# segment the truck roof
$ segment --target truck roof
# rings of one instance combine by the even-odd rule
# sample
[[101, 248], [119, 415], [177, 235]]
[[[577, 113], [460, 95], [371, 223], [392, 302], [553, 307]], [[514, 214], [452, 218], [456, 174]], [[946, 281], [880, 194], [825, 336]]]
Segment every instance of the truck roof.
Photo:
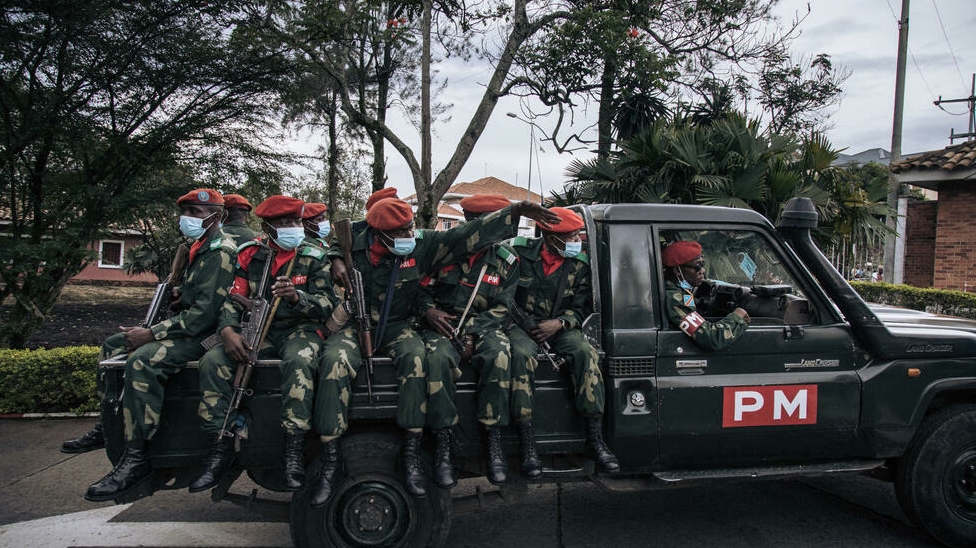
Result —
[[719, 222], [756, 224], [772, 227], [767, 219], [757, 212], [747, 209], [712, 206], [673, 204], [596, 204], [587, 206], [595, 221], [623, 222], [673, 222], [690, 221], [700, 223], [704, 221], [711, 223]]

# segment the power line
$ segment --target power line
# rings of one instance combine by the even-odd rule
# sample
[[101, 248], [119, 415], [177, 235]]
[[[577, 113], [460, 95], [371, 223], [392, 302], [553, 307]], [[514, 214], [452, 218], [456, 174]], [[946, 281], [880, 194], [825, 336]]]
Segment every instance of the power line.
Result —
[[965, 82], [952, 47], [935, 0], [931, 0], [936, 13], [938, 21], [943, 33], [953, 61], [960, 79], [963, 89], [965, 89]]
[[[935, 99], [936, 95], [932, 90], [921, 69], [910, 46], [907, 46], [908, 52], [917, 71], [931, 98]], [[901, 20], [895, 13], [889, 0], [885, 0], [898, 28], [900, 28]]]

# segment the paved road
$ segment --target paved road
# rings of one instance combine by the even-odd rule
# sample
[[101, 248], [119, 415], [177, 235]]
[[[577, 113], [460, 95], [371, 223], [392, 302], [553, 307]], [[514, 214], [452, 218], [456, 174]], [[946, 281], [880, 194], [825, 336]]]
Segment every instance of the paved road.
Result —
[[[516, 499], [455, 517], [448, 545], [455, 548], [497, 547], [568, 548], [620, 546], [695, 548], [716, 546], [727, 547], [929, 547], [938, 545], [923, 532], [909, 525], [897, 506], [891, 485], [862, 476], [836, 476], [792, 481], [732, 482], [650, 492], [609, 493], [589, 484], [534, 485]], [[86, 502], [83, 497], [84, 488], [111, 468], [103, 452], [67, 456], [57, 451], [61, 440], [86, 430], [91, 419], [77, 420], [0, 420], [0, 547], [20, 548], [41, 547], [291, 547], [287, 522], [284, 516], [262, 515], [228, 503], [212, 503], [206, 493], [192, 495], [184, 491], [161, 492], [130, 505]], [[465, 480], [455, 493], [467, 494], [489, 485], [479, 480]], [[232, 490], [247, 494], [253, 486], [237, 483]], [[286, 497], [259, 489], [259, 496]]]

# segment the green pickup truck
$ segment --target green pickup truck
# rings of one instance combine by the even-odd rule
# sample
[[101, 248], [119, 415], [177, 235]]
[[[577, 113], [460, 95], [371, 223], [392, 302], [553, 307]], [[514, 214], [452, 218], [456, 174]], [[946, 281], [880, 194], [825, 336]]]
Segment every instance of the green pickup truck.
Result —
[[[628, 490], [723, 478], [757, 478], [865, 471], [892, 480], [904, 512], [940, 542], [953, 547], [976, 546], [976, 322], [912, 311], [867, 306], [819, 251], [810, 237], [818, 216], [810, 200], [791, 199], [776, 230], [756, 212], [715, 207], [637, 204], [575, 206], [586, 222], [585, 235], [593, 273], [594, 309], [582, 328], [599, 352], [607, 391], [606, 440], [622, 463], [619, 475], [599, 475], [585, 452], [582, 421], [574, 410], [569, 380], [542, 360], [537, 371], [534, 427], [545, 470], [540, 482], [595, 480], [604, 488]], [[374, 369], [371, 402], [361, 375], [351, 408], [351, 428], [342, 440], [347, 470], [331, 501], [322, 509], [311, 508], [305, 492], [294, 493], [288, 509], [295, 547], [443, 546], [456, 506], [450, 492], [430, 486], [426, 498], [411, 498], [401, 483], [398, 468], [399, 432], [394, 423], [397, 384], [392, 367], [380, 360]], [[723, 316], [736, 305], [749, 311], [752, 325], [734, 344], [718, 352], [701, 349], [666, 319], [660, 246], [673, 240], [695, 240], [703, 246], [709, 280], [695, 294], [705, 316]], [[191, 366], [169, 379], [161, 427], [149, 450], [156, 473], [151, 488], [131, 497], [147, 496], [154, 489], [183, 489], [195, 476], [212, 441], [199, 429], [197, 371]], [[247, 422], [247, 439], [240, 439], [238, 467], [213, 490], [213, 500], [255, 501], [227, 491], [242, 472], [263, 488], [279, 492], [283, 433], [278, 423], [278, 371], [273, 362], [261, 362], [242, 406]], [[455, 462], [462, 478], [484, 475], [482, 431], [475, 417], [476, 372], [465, 370], [456, 391], [461, 419], [456, 428]], [[105, 362], [110, 391], [102, 407], [109, 457], [116, 462], [124, 448], [119, 408], [123, 369], [118, 363]], [[515, 470], [518, 460], [517, 430], [506, 431], [505, 446]], [[319, 444], [308, 443], [307, 462], [312, 462]]]

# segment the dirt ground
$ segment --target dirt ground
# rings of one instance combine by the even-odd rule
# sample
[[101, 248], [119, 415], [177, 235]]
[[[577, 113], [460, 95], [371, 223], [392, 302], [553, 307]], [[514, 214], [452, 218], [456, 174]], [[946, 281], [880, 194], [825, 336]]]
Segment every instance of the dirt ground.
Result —
[[[153, 296], [155, 287], [101, 286], [68, 285], [46, 320], [29, 339], [27, 349], [54, 348], [81, 345], [100, 346], [103, 340], [119, 331], [119, 326], [136, 326], [143, 320]], [[5, 318], [9, 302], [4, 302], [2, 314]]]

